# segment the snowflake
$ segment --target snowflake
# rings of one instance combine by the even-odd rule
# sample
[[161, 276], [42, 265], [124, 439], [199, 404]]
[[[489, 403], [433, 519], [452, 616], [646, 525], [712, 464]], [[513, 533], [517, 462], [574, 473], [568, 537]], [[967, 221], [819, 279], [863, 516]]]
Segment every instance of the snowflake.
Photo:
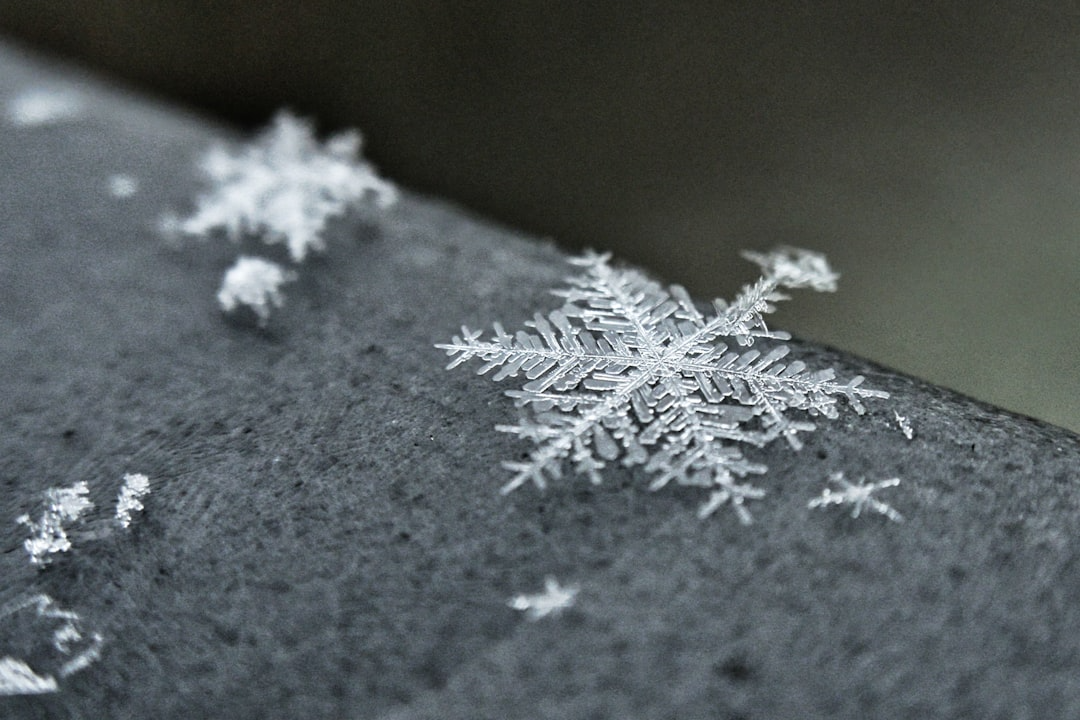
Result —
[[65, 523], [75, 521], [86, 511], [94, 507], [93, 503], [85, 496], [89, 493], [87, 482], [80, 482], [68, 488], [51, 488], [46, 491], [47, 507], [38, 521], [32, 521], [28, 515], [23, 515], [16, 519], [17, 523], [25, 525], [31, 529], [32, 536], [24, 541], [24, 547], [30, 555], [31, 563], [39, 567], [43, 567], [51, 562], [51, 554], [66, 552], [71, 549], [71, 544], [64, 526]]
[[[40, 694], [54, 692], [60, 688], [56, 678], [66, 678], [86, 668], [100, 657], [104, 640], [101, 634], [85, 630], [79, 615], [56, 605], [55, 601], [47, 595], [37, 594], [13, 602], [0, 608], [0, 629], [7, 634], [50, 638], [48, 646], [34, 647], [32, 654], [34, 664], [45, 665], [49, 668], [36, 670], [27, 662], [10, 655], [0, 656], [0, 696]], [[18, 630], [11, 630], [5, 626], [19, 624]]]
[[285, 303], [279, 286], [296, 279], [296, 273], [285, 270], [280, 264], [260, 258], [241, 255], [226, 273], [217, 296], [221, 308], [228, 313], [243, 305], [249, 307], [258, 317], [259, 325], [265, 325], [269, 318], [271, 306], [279, 308]]
[[118, 496], [115, 517], [116, 521], [124, 528], [128, 528], [131, 523], [131, 516], [133, 512], [139, 512], [145, 509], [140, 499], [150, 492], [149, 479], [145, 474], [125, 474], [124, 483]]
[[333, 136], [322, 146], [315, 139], [310, 125], [286, 112], [277, 115], [270, 130], [236, 155], [220, 147], [211, 150], [202, 161], [203, 170], [214, 186], [212, 191], [198, 199], [195, 213], [186, 219], [166, 221], [166, 227], [174, 224], [183, 233], [202, 236], [221, 228], [234, 240], [245, 234], [261, 234], [266, 244], [285, 243], [294, 262], [302, 262], [309, 252], [320, 252], [326, 249], [322, 234], [329, 217], [343, 214], [351, 203], [371, 195], [380, 206], [392, 204], [398, 195], [394, 186], [376, 175], [372, 167], [358, 158], [362, 138], [356, 131], [349, 131]]
[[577, 586], [562, 587], [554, 577], [548, 576], [545, 580], [545, 588], [543, 593], [529, 595], [521, 594], [511, 599], [507, 604], [513, 609], [526, 612], [527, 619], [534, 621], [552, 615], [558, 615], [564, 610], [572, 606], [579, 590]]
[[851, 516], [857, 519], [864, 508], [868, 508], [896, 522], [903, 522], [903, 516], [889, 505], [872, 497], [873, 493], [878, 490], [896, 486], [900, 484], [900, 478], [895, 478], [868, 484], [863, 480], [857, 485], [847, 481], [841, 471], [830, 476], [832, 481], [841, 485], [842, 489], [838, 492], [826, 488], [819, 497], [812, 499], [808, 504], [808, 508], [825, 507], [831, 505], [838, 505], [849, 504], [853, 506]]
[[[598, 484], [605, 465], [619, 459], [624, 466], [643, 465], [653, 477], [650, 487], [654, 491], [672, 482], [709, 489], [710, 495], [698, 514], [704, 518], [726, 503], [732, 506], [745, 524], [751, 521], [744, 502], [763, 496], [763, 490], [738, 479], [767, 471], [764, 465], [746, 460], [738, 445], [761, 446], [782, 437], [796, 450], [802, 446], [797, 434], [814, 429], [814, 424], [794, 414], [835, 418], [840, 395], [861, 415], [863, 397], [888, 397], [887, 393], [860, 387], [862, 376], [840, 383], [831, 369], [811, 370], [800, 360], [788, 361], [789, 347], [771, 342], [790, 338], [786, 333], [768, 330], [763, 317], [783, 296], [780, 287], [834, 288], [837, 276], [819, 254], [786, 247], [772, 253], [747, 255], [762, 267], [764, 275], [729, 304], [717, 299], [709, 316], [701, 313], [682, 286], [663, 287], [635, 270], [612, 268], [608, 255], [590, 253], [570, 261], [585, 271], [555, 293], [566, 300], [562, 308], [525, 323], [534, 330], [509, 334], [496, 322], [490, 341], [466, 327], [451, 343], [436, 345], [453, 358], [448, 369], [475, 358], [483, 362], [479, 375], [497, 369], [494, 380], [525, 375], [523, 388], [505, 393], [527, 412], [519, 424], [496, 427], [536, 444], [526, 461], [503, 463], [514, 475], [502, 490], [508, 493], [529, 480], [542, 489], [549, 478], [560, 478], [566, 463]], [[748, 346], [765, 340], [765, 352]]]

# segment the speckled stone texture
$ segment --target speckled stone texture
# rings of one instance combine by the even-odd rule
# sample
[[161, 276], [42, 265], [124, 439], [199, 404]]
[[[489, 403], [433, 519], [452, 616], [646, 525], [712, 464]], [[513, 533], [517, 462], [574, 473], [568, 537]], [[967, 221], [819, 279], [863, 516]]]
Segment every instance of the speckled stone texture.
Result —
[[[102, 658], [50, 696], [0, 699], [3, 718], [370, 718], [375, 719], [690, 718], [1080, 718], [1080, 562], [1076, 550], [1080, 438], [818, 346], [794, 342], [798, 356], [893, 394], [819, 427], [799, 454], [780, 444], [751, 455], [771, 466], [748, 528], [726, 510], [704, 522], [694, 518], [701, 493], [673, 488], [650, 494], [641, 473], [610, 471], [601, 487], [571, 476], [542, 493], [530, 487], [502, 497], [500, 460], [517, 458], [527, 447], [492, 427], [516, 418], [502, 386], [464, 371], [446, 372], [438, 349], [459, 327], [513, 326], [559, 303], [548, 292], [569, 271], [559, 250], [413, 194], [386, 213], [360, 210], [331, 224], [328, 254], [308, 261], [266, 330], [221, 316], [213, 294], [238, 248], [220, 240], [170, 247], [155, 229], [162, 212], [189, 210], [200, 183], [193, 162], [213, 141], [237, 139], [230, 131], [0, 45], [0, 103], [34, 87], [74, 86], [85, 100], [81, 115], [60, 124], [0, 131], [0, 600], [45, 591], [107, 638]], [[86, 480], [98, 505], [108, 507], [126, 471], [147, 473], [155, 487], [132, 533], [84, 543], [40, 573], [29, 566], [14, 517], [37, 510], [43, 489]], [[831, 472], [904, 482], [884, 495], [907, 521], [806, 508]], [[582, 587], [576, 607], [532, 624], [506, 605], [511, 595], [539, 591], [548, 574]], [[140, 189], [128, 199], [109, 194], [110, 175], [136, 177]], [[916, 433], [909, 442], [896, 426], [894, 411], [908, 417]]]

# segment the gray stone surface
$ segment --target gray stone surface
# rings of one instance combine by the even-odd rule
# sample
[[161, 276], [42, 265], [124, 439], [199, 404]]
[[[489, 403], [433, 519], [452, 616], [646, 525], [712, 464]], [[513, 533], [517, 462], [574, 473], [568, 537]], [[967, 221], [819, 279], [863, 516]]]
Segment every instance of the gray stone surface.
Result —
[[[437, 349], [461, 324], [514, 326], [558, 302], [548, 292], [568, 270], [558, 249], [412, 194], [387, 214], [357, 212], [331, 226], [328, 255], [308, 262], [266, 331], [221, 317], [213, 293], [237, 249], [223, 241], [169, 248], [154, 228], [161, 212], [187, 209], [199, 186], [193, 160], [228, 131], [0, 46], [0, 104], [31, 87], [65, 85], [84, 93], [84, 112], [66, 123], [0, 132], [0, 601], [38, 590], [51, 595], [107, 637], [102, 659], [50, 696], [0, 699], [4, 718], [697, 718], [1023, 718], [1080, 716], [1080, 565], [1076, 551], [1080, 438], [1070, 432], [1010, 414], [822, 347], [795, 342], [800, 357], [891, 392], [892, 398], [822, 425], [799, 454], [777, 445], [754, 456], [771, 465], [754, 525], [743, 528], [729, 512], [698, 522], [699, 493], [670, 488], [650, 495], [640, 474], [611, 472], [599, 488], [573, 477], [541, 493], [530, 487], [503, 497], [500, 462], [526, 449], [492, 427], [515, 417], [501, 386], [466, 372], [447, 373]], [[36, 509], [44, 488], [86, 480], [94, 500], [107, 507], [125, 472], [146, 472], [155, 487], [132, 534], [84, 544], [41, 573], [28, 566], [14, 517]], [[842, 470], [852, 477], [904, 479], [888, 496], [907, 522], [805, 509], [829, 473]], [[547, 574], [582, 587], [576, 607], [560, 617], [529, 624], [505, 604], [513, 594], [538, 590]], [[140, 191], [126, 200], [109, 196], [107, 178], [117, 172], [138, 178]], [[917, 435], [909, 442], [895, 426], [894, 410], [909, 418]]]

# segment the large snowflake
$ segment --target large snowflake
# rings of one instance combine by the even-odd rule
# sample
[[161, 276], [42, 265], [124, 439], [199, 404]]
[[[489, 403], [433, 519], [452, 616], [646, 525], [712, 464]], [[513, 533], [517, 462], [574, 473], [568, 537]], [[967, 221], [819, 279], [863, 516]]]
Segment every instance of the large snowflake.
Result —
[[[884, 392], [861, 387], [862, 376], [838, 382], [832, 369], [809, 369], [801, 360], [788, 360], [789, 346], [777, 343], [791, 336], [768, 328], [763, 318], [784, 296], [781, 287], [834, 291], [837, 277], [821, 254], [783, 247], [770, 253], [744, 253], [763, 268], [762, 278], [743, 289], [734, 302], [713, 301], [713, 314], [701, 313], [682, 286], [664, 287], [635, 270], [612, 267], [609, 255], [590, 253], [570, 261], [584, 270], [567, 281], [569, 286], [554, 293], [566, 299], [562, 308], [524, 323], [533, 330], [508, 334], [498, 322], [489, 341], [466, 327], [450, 343], [437, 345], [453, 357], [448, 369], [475, 358], [483, 362], [479, 375], [497, 369], [494, 380], [525, 376], [523, 388], [506, 392], [525, 411], [519, 424], [496, 427], [535, 443], [526, 461], [503, 463], [514, 475], [502, 490], [508, 493], [530, 480], [542, 489], [548, 480], [560, 477], [566, 464], [598, 483], [605, 465], [619, 460], [625, 466], [643, 465], [652, 476], [652, 491], [672, 483], [707, 488], [711, 494], [698, 513], [703, 518], [729, 503], [743, 522], [751, 522], [745, 501], [763, 496], [763, 490], [740, 479], [767, 471], [765, 466], [743, 457], [740, 445], [761, 447], [780, 437], [799, 450], [799, 433], [813, 430], [812, 416], [837, 417], [839, 396], [859, 413], [865, 412], [860, 398], [889, 396]], [[764, 351], [751, 346], [763, 339]]]

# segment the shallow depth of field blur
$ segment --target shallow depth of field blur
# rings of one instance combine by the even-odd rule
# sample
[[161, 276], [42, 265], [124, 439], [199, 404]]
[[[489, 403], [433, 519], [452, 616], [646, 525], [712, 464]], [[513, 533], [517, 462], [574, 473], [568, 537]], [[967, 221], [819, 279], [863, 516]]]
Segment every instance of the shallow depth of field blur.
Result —
[[555, 240], [566, 247], [607, 249], [704, 298], [731, 295], [756, 270], [737, 251], [790, 243], [824, 251], [843, 276], [835, 296], [800, 296], [776, 317], [776, 325], [999, 405], [1080, 431], [1080, 10], [1066, 3], [903, 3], [609, 2], [595, 3], [312, 0], [304, 3], [228, 0], [208, 10], [177, 0], [84, 0], [78, 3], [0, 1], [1, 35], [101, 71], [151, 94], [256, 128], [282, 106], [316, 119], [323, 131], [355, 126], [365, 133], [368, 157], [401, 186], [451, 199], [476, 212]]

